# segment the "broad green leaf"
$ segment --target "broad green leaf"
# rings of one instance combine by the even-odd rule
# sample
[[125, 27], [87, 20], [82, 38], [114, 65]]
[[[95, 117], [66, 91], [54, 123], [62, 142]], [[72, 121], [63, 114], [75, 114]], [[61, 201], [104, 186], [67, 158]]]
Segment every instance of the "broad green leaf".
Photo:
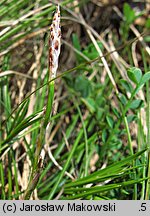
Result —
[[142, 78], [142, 72], [139, 68], [133, 67], [131, 69], [130, 67], [127, 71], [128, 76], [131, 81], [133, 81], [137, 86], [139, 84]]
[[145, 40], [146, 43], [149, 43], [150, 41], [150, 36], [145, 36], [144, 40]]
[[122, 104], [125, 105], [126, 105], [128, 101], [125, 95], [124, 95], [120, 93], [119, 96], [119, 98]]
[[96, 109], [96, 116], [97, 120], [102, 120], [100, 119], [104, 116], [105, 110], [105, 109], [97, 106]]
[[143, 100], [139, 99], [135, 100], [133, 100], [130, 105], [129, 108], [134, 109], [138, 109], [142, 107], [144, 107], [144, 103]]
[[135, 13], [133, 9], [132, 9], [128, 3], [125, 3], [123, 7], [123, 12], [126, 20], [128, 24], [130, 24], [134, 21], [136, 17], [135, 18]]
[[90, 81], [84, 76], [80, 75], [82, 76], [79, 76], [75, 79], [74, 88], [75, 91], [80, 92], [81, 96], [84, 97], [84, 98], [89, 96], [91, 92], [92, 88]]
[[150, 28], [150, 18], [148, 18], [146, 22], [146, 28]]
[[92, 98], [82, 98], [82, 100], [92, 114], [93, 113], [96, 111], [96, 103], [94, 99]]
[[[88, 58], [92, 60], [93, 59], [98, 57], [99, 56], [98, 52], [92, 42], [89, 46], [87, 46], [83, 52], [83, 54], [87, 56]], [[103, 47], [101, 42], [97, 41], [97, 43], [100, 49], [104, 48]]]
[[112, 110], [114, 114], [115, 114], [117, 118], [120, 118], [120, 113], [117, 108], [113, 107], [112, 106]]
[[137, 116], [135, 115], [128, 115], [127, 118], [128, 123], [132, 122], [136, 120], [137, 120]]
[[145, 74], [143, 76], [140, 83], [140, 86], [145, 84], [146, 82], [150, 80], [150, 71]]
[[127, 80], [121, 79], [120, 81], [122, 85], [126, 91], [132, 93], [133, 91], [133, 87], [132, 86]]

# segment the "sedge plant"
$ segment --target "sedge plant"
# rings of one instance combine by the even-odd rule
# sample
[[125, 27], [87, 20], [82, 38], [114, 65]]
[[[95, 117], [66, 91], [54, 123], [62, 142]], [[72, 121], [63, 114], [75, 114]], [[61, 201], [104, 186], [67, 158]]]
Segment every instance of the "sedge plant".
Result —
[[61, 42], [60, 41], [61, 37], [60, 18], [60, 9], [58, 4], [56, 12], [54, 15], [52, 23], [50, 27], [49, 47], [49, 73], [48, 77], [49, 81], [47, 85], [48, 95], [48, 97], [45, 111], [44, 112], [44, 117], [42, 120], [40, 129], [40, 133], [38, 137], [36, 146], [35, 157], [32, 171], [30, 179], [27, 190], [26, 190], [24, 195], [24, 199], [29, 199], [38, 182], [40, 176], [40, 172], [42, 164], [42, 159], [40, 158], [40, 154], [42, 146], [44, 142], [46, 134], [47, 129], [48, 130], [50, 118], [52, 113], [52, 109], [54, 97], [54, 87], [55, 83], [54, 79], [56, 78], [56, 74], [58, 66], [58, 58], [59, 60]]

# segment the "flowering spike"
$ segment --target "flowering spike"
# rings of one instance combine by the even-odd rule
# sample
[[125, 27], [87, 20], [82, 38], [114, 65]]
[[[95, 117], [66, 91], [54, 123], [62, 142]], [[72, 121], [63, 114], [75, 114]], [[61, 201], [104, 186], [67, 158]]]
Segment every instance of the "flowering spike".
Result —
[[60, 43], [61, 35], [60, 18], [60, 10], [59, 5], [58, 5], [55, 13], [53, 19], [52, 23], [50, 27], [50, 31], [49, 48], [49, 65], [50, 75], [50, 79], [52, 79], [56, 77], [56, 73], [58, 66], [58, 58], [59, 58], [61, 42]]

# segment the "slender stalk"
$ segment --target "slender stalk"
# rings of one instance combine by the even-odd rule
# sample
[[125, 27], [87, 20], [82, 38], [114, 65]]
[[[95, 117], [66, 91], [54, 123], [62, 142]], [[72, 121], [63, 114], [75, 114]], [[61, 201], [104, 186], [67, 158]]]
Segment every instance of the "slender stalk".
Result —
[[[124, 117], [125, 126], [126, 128], [127, 134], [129, 145], [129, 147], [131, 155], [133, 155], [134, 154], [132, 146], [132, 142], [130, 133], [129, 128], [128, 121], [127, 123], [127, 119], [128, 118]], [[134, 184], [134, 192], [133, 199], [136, 200], [137, 200], [137, 184]], [[134, 179], [136, 180], [136, 169], [133, 170]], [[133, 167], [136, 165], [136, 161], [133, 161]]]
[[[147, 103], [146, 114], [147, 132], [146, 142], [147, 148], [148, 149], [146, 153], [145, 151], [144, 157], [145, 155], [145, 165], [147, 162], [147, 169], [145, 166], [143, 169], [143, 177], [146, 177], [146, 169], [148, 170], [147, 173], [147, 177], [150, 178], [150, 93], [149, 89], [150, 85], [148, 81], [146, 84], [146, 99]], [[149, 200], [150, 196], [150, 187], [149, 180], [148, 178], [147, 183], [143, 182], [143, 188], [142, 188], [145, 193], [145, 199], [148, 200]], [[144, 65], [145, 72], [149, 70], [148, 66], [146, 62], [145, 52], [142, 49], [142, 57]], [[144, 192], [143, 194], [143, 199], [144, 197]], [[146, 191], [145, 189], [146, 187]]]
[[78, 111], [81, 121], [83, 129], [85, 141], [85, 176], [89, 175], [88, 174], [88, 164], [89, 166], [88, 156], [89, 152], [88, 154], [89, 150], [88, 147], [87, 134], [85, 125], [82, 115], [81, 111], [77, 102], [76, 103], [76, 99], [74, 99], [76, 107]]
[[[147, 101], [148, 99], [147, 104], [147, 126], [148, 130], [147, 139], [148, 155], [148, 172], [147, 177], [150, 178], [150, 97], [148, 92], [147, 95]], [[146, 191], [145, 199], [148, 200], [149, 200], [150, 196], [150, 184], [149, 180], [147, 180]]]
[[34, 173], [34, 175], [32, 171], [32, 176], [31, 177], [26, 191], [25, 191], [23, 199], [26, 200], [30, 199], [30, 197], [32, 193], [36, 187], [38, 183], [39, 179], [42, 169], [42, 160], [40, 159], [38, 163], [36, 173]]
[[52, 82], [48, 84], [48, 98], [46, 107], [46, 111], [45, 115], [44, 124], [43, 123], [45, 130], [46, 128], [48, 123], [51, 115], [53, 102], [54, 98], [54, 81], [52, 81]]
[[132, 142], [130, 133], [128, 124], [127, 119], [127, 117], [124, 117], [124, 120], [127, 133], [129, 145], [129, 147], [131, 155], [133, 155], [133, 153]]
[[4, 171], [2, 162], [0, 160], [0, 175], [1, 189], [2, 199], [5, 200], [6, 199], [5, 188], [5, 182]]

